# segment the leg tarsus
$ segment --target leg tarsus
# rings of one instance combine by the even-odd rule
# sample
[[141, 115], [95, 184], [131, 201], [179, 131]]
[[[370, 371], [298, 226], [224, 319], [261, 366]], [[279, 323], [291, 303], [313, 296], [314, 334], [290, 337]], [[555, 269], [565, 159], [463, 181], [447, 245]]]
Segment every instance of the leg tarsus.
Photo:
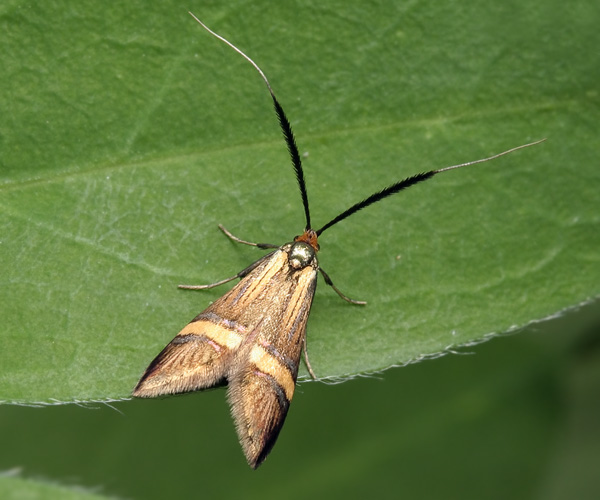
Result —
[[220, 285], [227, 283], [237, 278], [243, 278], [247, 275], [253, 270], [262, 262], [273, 254], [273, 251], [253, 263], [249, 266], [236, 274], [236, 275], [214, 283], [203, 285], [178, 285], [178, 288], [190, 290], [201, 290], [213, 288]]
[[303, 350], [305, 363], [308, 371], [310, 375], [313, 380], [317, 380], [317, 378], [312, 368], [308, 357], [307, 350], [306, 335], [303, 340]]
[[331, 279], [325, 271], [321, 267], [319, 269], [327, 285], [331, 286], [338, 295], [344, 300], [350, 303], [357, 305], [366, 305], [367, 303], [366, 301], [362, 301], [351, 299], [343, 294], [333, 283]]
[[213, 288], [218, 286], [229, 282], [239, 277], [239, 273], [234, 276], [214, 283], [202, 285], [178, 285], [178, 288], [182, 289], [193, 290], [201, 290]]
[[265, 243], [255, 243], [246, 241], [239, 238], [234, 235], [226, 229], [223, 225], [219, 224], [218, 226], [221, 231], [233, 241], [239, 243], [257, 247], [261, 249], [279, 248], [277, 245]]

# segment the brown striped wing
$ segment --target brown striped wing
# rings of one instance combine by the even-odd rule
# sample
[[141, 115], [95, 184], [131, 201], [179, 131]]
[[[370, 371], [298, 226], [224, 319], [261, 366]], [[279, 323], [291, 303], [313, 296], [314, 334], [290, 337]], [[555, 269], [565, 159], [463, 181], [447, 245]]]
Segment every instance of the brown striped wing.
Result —
[[254, 313], [261, 318], [255, 329], [243, 342], [229, 368], [227, 377], [229, 382], [228, 397], [239, 438], [250, 466], [255, 468], [264, 460], [274, 444], [283, 425], [294, 392], [300, 358], [305, 337], [307, 321], [317, 282], [317, 262], [299, 270], [294, 270], [288, 265], [286, 256], [280, 269], [263, 294], [254, 304], [262, 308]]
[[229, 382], [228, 396], [240, 441], [250, 465], [255, 468], [262, 462], [272, 447], [284, 422], [294, 390], [307, 321], [316, 286], [318, 265], [315, 258], [309, 266], [299, 269], [292, 268], [288, 262], [289, 244], [262, 258], [255, 268], [234, 287], [195, 318], [168, 344], [149, 366], [132, 394], [138, 397], [153, 397], [208, 388]]

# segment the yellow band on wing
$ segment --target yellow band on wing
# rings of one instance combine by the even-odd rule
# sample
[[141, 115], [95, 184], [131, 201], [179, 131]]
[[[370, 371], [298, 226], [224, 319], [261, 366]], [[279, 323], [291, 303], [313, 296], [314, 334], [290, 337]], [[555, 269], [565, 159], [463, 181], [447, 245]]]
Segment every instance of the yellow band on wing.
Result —
[[252, 349], [250, 355], [250, 362], [254, 364], [260, 371], [268, 375], [272, 376], [283, 389], [289, 402], [292, 399], [294, 391], [295, 385], [292, 375], [287, 367], [279, 362], [273, 355], [268, 352], [260, 345], [255, 345]]
[[234, 350], [238, 348], [242, 341], [243, 337], [236, 330], [233, 326], [229, 327], [206, 320], [200, 320], [187, 324], [178, 335], [187, 335], [192, 334], [207, 337], [207, 338], [224, 347]]

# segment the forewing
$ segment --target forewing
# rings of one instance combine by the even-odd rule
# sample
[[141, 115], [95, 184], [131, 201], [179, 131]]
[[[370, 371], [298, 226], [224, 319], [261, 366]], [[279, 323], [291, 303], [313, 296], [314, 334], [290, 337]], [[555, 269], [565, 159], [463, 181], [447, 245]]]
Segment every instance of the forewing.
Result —
[[246, 337], [236, 353], [227, 373], [229, 385], [228, 396], [238, 435], [249, 465], [255, 469], [264, 460], [274, 444], [283, 425], [294, 392], [300, 358], [305, 337], [306, 325], [317, 282], [317, 263], [296, 271], [288, 265], [286, 257], [277, 273], [265, 285], [264, 296], [255, 302], [264, 308], [260, 321]]
[[260, 316], [248, 314], [248, 310], [255, 310], [251, 303], [257, 298], [253, 291], [257, 284], [269, 279], [274, 262], [280, 265], [277, 255], [282, 253], [281, 249], [265, 256], [257, 262], [256, 267], [233, 288], [186, 325], [149, 365], [133, 392], [135, 397], [156, 397], [161, 395], [188, 392], [224, 384], [228, 368], [244, 339], [261, 320]]

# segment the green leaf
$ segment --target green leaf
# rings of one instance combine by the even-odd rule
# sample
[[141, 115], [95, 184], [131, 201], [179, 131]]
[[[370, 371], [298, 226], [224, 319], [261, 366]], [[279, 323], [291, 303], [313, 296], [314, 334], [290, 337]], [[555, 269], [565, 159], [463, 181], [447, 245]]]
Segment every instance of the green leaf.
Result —
[[[321, 240], [320, 263], [344, 294], [369, 301], [366, 307], [350, 307], [321, 282], [308, 325], [308, 351], [317, 376], [336, 378], [374, 372], [428, 357], [553, 316], [599, 297], [600, 219], [597, 204], [599, 184], [597, 126], [599, 121], [597, 5], [547, 6], [544, 2], [430, 6], [406, 4], [367, 7], [358, 2], [310, 10], [274, 5], [204, 7], [194, 13], [245, 51], [264, 69], [290, 118], [303, 154], [314, 226], [321, 225], [358, 200], [395, 181], [417, 172], [476, 159], [546, 136], [547, 143], [487, 164], [450, 172], [370, 208], [325, 232]], [[303, 230], [302, 210], [290, 163], [263, 83], [246, 61], [202, 30], [176, 2], [134, 3], [99, 11], [79, 3], [64, 1], [32, 8], [16, 1], [2, 13], [0, 99], [2, 152], [0, 169], [0, 249], [3, 264], [1, 302], [0, 400], [25, 404], [124, 399], [149, 361], [186, 323], [228, 287], [197, 293], [177, 290], [178, 283], [205, 284], [233, 275], [261, 255], [257, 250], [234, 245], [217, 231], [218, 222], [245, 240], [284, 243]]]
[[3, 500], [51, 500], [55, 499], [60, 500], [98, 500], [110, 498], [81, 488], [75, 487], [68, 487], [40, 480], [35, 480], [18, 477], [16, 474], [0, 474], [0, 495]]

